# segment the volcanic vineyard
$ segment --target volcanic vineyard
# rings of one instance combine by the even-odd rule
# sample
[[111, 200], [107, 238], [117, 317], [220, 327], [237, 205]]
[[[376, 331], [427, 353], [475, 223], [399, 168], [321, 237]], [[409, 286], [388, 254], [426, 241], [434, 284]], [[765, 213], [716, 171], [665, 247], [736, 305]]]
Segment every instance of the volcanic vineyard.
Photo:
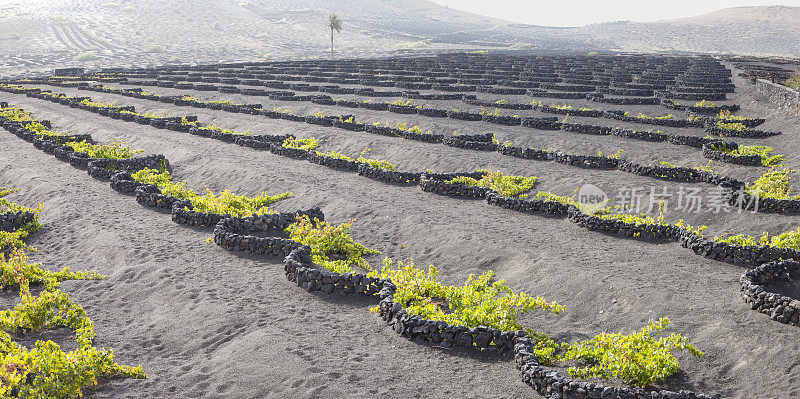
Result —
[[[514, 364], [521, 381], [546, 398], [694, 398], [800, 395], [795, 355], [800, 308], [798, 284], [800, 229], [790, 229], [800, 210], [800, 198], [792, 193], [794, 151], [780, 120], [772, 121], [752, 98], [752, 85], [714, 57], [647, 56], [525, 57], [478, 54], [449, 54], [434, 57], [228, 64], [92, 71], [6, 82], [0, 86], [0, 125], [8, 132], [3, 149], [12, 152], [12, 134], [42, 152], [27, 157], [46, 167], [51, 155], [94, 178], [80, 184], [111, 186], [107, 201], [165, 212], [189, 233], [204, 232], [218, 248], [212, 255], [227, 264], [262, 258], [267, 268], [281, 258], [286, 279], [322, 303], [324, 320], [332, 321], [346, 306], [321, 294], [354, 298], [387, 324], [378, 334], [397, 334], [425, 347], [421, 359], [446, 349], [455, 363], [468, 366], [488, 357]], [[94, 272], [48, 271], [28, 262], [26, 241], [36, 242], [40, 208], [26, 208], [3, 199], [3, 288], [20, 289], [17, 303], [3, 314], [3, 393], [14, 397], [79, 396], [101, 377], [146, 377], [148, 361], [160, 354], [145, 349], [141, 367], [119, 366], [110, 352], [93, 347], [94, 330], [86, 312], [58, 288], [62, 280], [103, 278]], [[587, 183], [608, 187], [643, 186], [649, 208], [585, 199], [577, 188]], [[80, 347], [67, 352], [49, 340], [27, 349], [19, 340], [61, 326], [74, 330]], [[656, 196], [656, 189], [709, 194], [708, 204], [670, 208], [675, 196]], [[500, 385], [490, 396], [515, 396], [514, 387]], [[353, 379], [341, 386], [345, 393], [371, 383]], [[360, 234], [357, 217], [371, 219], [369, 234]], [[421, 268], [419, 258], [450, 262]], [[612, 288], [588, 285], [588, 280], [613, 281]], [[152, 396], [170, 396], [161, 385], [153, 385]], [[170, 380], [173, 367], [160, 370], [159, 379]], [[26, 181], [6, 181], [2, 182], [26, 190]], [[477, 263], [473, 253], [495, 254]], [[414, 248], [428, 248], [415, 261]], [[122, 387], [136, 393], [138, 381]], [[476, 392], [460, 391], [452, 396], [473, 396]], [[45, 287], [33, 296], [30, 285]], [[383, 212], [393, 221], [378, 223]], [[470, 234], [448, 231], [469, 227]], [[262, 189], [284, 191], [274, 196]], [[366, 245], [350, 236], [366, 237]], [[617, 261], [636, 270], [620, 269]]]

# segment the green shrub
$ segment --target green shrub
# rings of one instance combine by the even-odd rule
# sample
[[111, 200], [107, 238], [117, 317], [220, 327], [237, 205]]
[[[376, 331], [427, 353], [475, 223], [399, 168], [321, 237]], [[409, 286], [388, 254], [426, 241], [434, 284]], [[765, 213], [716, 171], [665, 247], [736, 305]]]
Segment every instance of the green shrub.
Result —
[[398, 122], [396, 127], [400, 130], [410, 133], [417, 134], [425, 134], [430, 135], [434, 133], [430, 130], [424, 131], [418, 126], [415, 126], [410, 128], [408, 127], [408, 123], [402, 123]]
[[260, 195], [252, 197], [248, 197], [244, 195], [237, 195], [226, 189], [216, 194], [207, 189], [206, 195], [198, 196], [190, 199], [195, 211], [243, 217], [257, 214], [261, 215], [275, 213], [267, 206], [281, 200], [292, 197], [293, 193], [284, 193], [274, 196], [269, 196], [265, 191]]
[[764, 232], [761, 237], [757, 238], [743, 234], [728, 236], [724, 234], [714, 238], [715, 241], [742, 246], [759, 246], [781, 248], [785, 248], [795, 250], [800, 250], [800, 227], [796, 230], [790, 230], [771, 237], [767, 232]]
[[[606, 156], [607, 158], [614, 159], [620, 159], [622, 154], [624, 150], [621, 149], [616, 152], [610, 155]], [[604, 156], [602, 151], [600, 150], [598, 150], [598, 154], [597, 155], [598, 157], [602, 157]]]
[[745, 124], [738, 122], [727, 122], [719, 121], [716, 123], [716, 127], [723, 130], [738, 131], [744, 131], [748, 130], [747, 126]]
[[120, 108], [117, 106], [113, 103], [108, 103], [96, 102], [86, 99], [79, 102], [82, 104], [95, 108], [106, 108], [113, 109]]
[[695, 107], [700, 107], [709, 108], [716, 107], [716, 105], [714, 102], [706, 100], [702, 100], [700, 101], [695, 103]]
[[598, 204], [586, 204], [575, 201], [574, 196], [577, 195], [577, 189], [572, 197], [560, 196], [548, 192], [540, 191], [536, 194], [535, 198], [547, 201], [558, 202], [563, 204], [576, 206], [580, 211], [586, 214], [597, 216], [611, 213], [612, 209], [605, 205], [610, 201], [608, 199]]
[[16, 213], [21, 212], [25, 213], [29, 212], [34, 215], [33, 220], [13, 231], [0, 231], [0, 254], [22, 248], [26, 247], [24, 240], [29, 236], [39, 230], [42, 226], [39, 220], [39, 214], [42, 208], [41, 204], [34, 208], [19, 205], [8, 200], [6, 196], [19, 190], [16, 189], [10, 189], [0, 186], [0, 213], [5, 213], [9, 212]]
[[109, 144], [102, 145], [96, 144], [90, 144], [85, 141], [77, 142], [67, 142], [66, 145], [72, 148], [77, 152], [82, 153], [86, 153], [90, 158], [99, 159], [129, 159], [134, 155], [143, 152], [143, 150], [133, 150], [126, 146], [122, 146], [123, 142], [119, 142], [115, 140], [115, 141]]
[[200, 196], [193, 190], [189, 188], [187, 182], [174, 182], [170, 173], [166, 170], [162, 171], [154, 169], [144, 169], [133, 174], [132, 177], [139, 182], [158, 186], [163, 194], [190, 201], [195, 211], [230, 215], [238, 217], [243, 217], [258, 214], [268, 214], [275, 213], [267, 206], [281, 200], [292, 197], [293, 193], [287, 193], [271, 196], [264, 192], [254, 198], [235, 194], [228, 190], [223, 190], [217, 195], [207, 189], [205, 195]]
[[365, 158], [364, 155], [368, 154], [372, 150], [369, 148], [365, 148], [360, 155], [356, 160], [356, 162], [366, 164], [371, 167], [393, 171], [396, 171], [397, 169], [396, 165], [384, 160], [380, 160]]
[[517, 197], [529, 191], [535, 185], [537, 177], [511, 176], [504, 175], [500, 172], [493, 172], [490, 170], [480, 170], [485, 173], [483, 177], [479, 179], [475, 179], [467, 176], [459, 176], [447, 181], [447, 183], [456, 184], [461, 184], [473, 187], [485, 187], [497, 192], [504, 197]]
[[796, 199], [800, 199], [800, 196], [791, 194], [793, 188], [790, 184], [793, 178], [791, 176], [795, 171], [791, 169], [785, 168], [779, 170], [774, 166], [751, 184], [747, 185], [746, 191], [752, 195], [761, 198], [770, 198], [779, 200]]
[[616, 376], [627, 383], [644, 387], [655, 383], [675, 374], [681, 365], [672, 352], [685, 351], [698, 358], [704, 354], [678, 333], [656, 339], [653, 335], [658, 335], [671, 321], [667, 318], [662, 318], [657, 321], [649, 321], [647, 326], [640, 331], [629, 335], [602, 333], [591, 339], [568, 345], [566, 352], [560, 357], [561, 361], [578, 361], [589, 365], [579, 367], [575, 366], [569, 368], [570, 375], [579, 378], [601, 378], [607, 380]]
[[315, 150], [318, 146], [318, 140], [312, 137], [312, 138], [303, 139], [291, 138], [285, 139], [282, 144], [283, 147], [288, 148], [309, 151]]
[[784, 80], [784, 85], [788, 87], [792, 88], [796, 90], [800, 89], [800, 71], [796, 71], [792, 76], [785, 81]]
[[226, 129], [222, 128], [215, 124], [207, 125], [203, 125], [196, 121], [193, 125], [199, 129], [228, 134], [239, 135], [249, 135], [251, 131], [238, 132], [230, 129]]
[[747, 120], [748, 118], [744, 116], [742, 116], [732, 115], [731, 111], [726, 109], [722, 110], [721, 110], [717, 116], [718, 120], [732, 121], [737, 122], [735, 121], [740, 121]]
[[696, 227], [691, 225], [687, 223], [682, 219], [677, 222], [674, 225], [677, 227], [683, 228], [692, 232], [701, 237], [704, 235], [701, 233], [709, 227], [705, 225], [703, 225]]
[[[670, 114], [662, 116], [650, 116], [639, 112], [636, 118], [641, 119], [662, 120], [666, 120], [673, 119], [674, 115]], [[624, 112], [624, 116], [630, 116], [628, 112]]]
[[[563, 110], [573, 110], [576, 108], [574, 107], [566, 104], [562, 105], [551, 104], [550, 107], [553, 108]], [[583, 107], [578, 107], [577, 109], [581, 111], [595, 111], [597, 110], [593, 108]]]
[[665, 226], [669, 224], [664, 221], [662, 217], [656, 218], [651, 217], [644, 214], [639, 215], [627, 214], [609, 214], [600, 216], [601, 219], [612, 220], [619, 220], [625, 223], [629, 224], [633, 224], [638, 226], [645, 225], [660, 225]]
[[494, 273], [490, 270], [479, 276], [471, 275], [463, 286], [449, 286], [441, 284], [438, 280], [438, 271], [432, 264], [426, 271], [415, 266], [412, 259], [405, 262], [398, 262], [395, 268], [391, 259], [385, 258], [382, 270], [370, 273], [369, 275], [391, 280], [397, 287], [393, 300], [400, 304], [411, 314], [431, 320], [441, 320], [453, 325], [460, 325], [470, 327], [484, 326], [505, 331], [527, 330], [533, 333], [532, 329], [523, 327], [517, 320], [518, 315], [536, 309], [541, 309], [557, 314], [564, 310], [562, 306], [554, 302], [549, 303], [540, 297], [532, 297], [524, 293], [516, 293], [506, 285], [505, 280], [494, 281]]
[[323, 153], [318, 151], [315, 153], [320, 156], [324, 156], [329, 157], [335, 159], [337, 159], [349, 161], [353, 161], [353, 159], [341, 153], [336, 151], [332, 151], [327, 153]]
[[395, 100], [390, 103], [391, 105], [406, 106], [412, 106], [413, 104], [413, 100], [409, 99], [410, 100], [404, 100], [398, 99], [396, 100]]
[[[87, 316], [83, 308], [71, 301], [67, 294], [59, 290], [47, 289], [37, 296], [23, 295], [20, 302], [13, 309], [0, 312], [0, 356], [5, 367], [0, 368], [0, 379], [3, 383], [0, 387], [0, 392], [5, 398], [10, 391], [18, 391], [17, 397], [36, 398], [76, 398], [82, 396], [82, 390], [96, 385], [98, 377], [116, 377], [147, 378], [141, 367], [122, 366], [114, 362], [113, 351], [97, 349], [92, 343], [95, 336], [93, 323]], [[65, 352], [53, 341], [37, 341], [34, 348], [29, 350], [15, 342], [8, 332], [15, 333], [19, 330], [33, 332], [56, 327], [66, 327], [75, 331], [78, 348], [70, 352]], [[32, 378], [32, 384], [26, 381]]]
[[78, 272], [71, 272], [68, 266], [58, 272], [53, 272], [45, 270], [41, 268], [41, 263], [29, 263], [28, 258], [23, 249], [15, 249], [9, 256], [8, 259], [0, 252], [0, 289], [7, 289], [10, 287], [17, 287], [21, 295], [30, 295], [29, 288], [31, 284], [43, 284], [49, 289], [53, 289], [58, 287], [58, 283], [68, 280], [80, 280], [101, 279], [105, 277], [93, 272], [80, 271]]
[[773, 152], [773, 148], [768, 146], [741, 146], [734, 152], [738, 152], [739, 155], [759, 155], [761, 158], [761, 164], [764, 166], [774, 166], [783, 163], [785, 159], [785, 155], [781, 154], [773, 155], [769, 155]]
[[706, 145], [713, 150], [722, 152], [736, 156], [741, 156], [758, 155], [761, 159], [761, 165], [766, 166], [774, 166], [783, 163], [786, 156], [782, 154], [774, 155], [770, 155], [773, 150], [772, 148], [764, 145], [743, 145], [736, 149], [732, 149], [716, 143], [711, 143]]
[[354, 220], [337, 225], [315, 219], [312, 221], [309, 216], [304, 215], [297, 218], [296, 222], [287, 227], [286, 231], [291, 239], [300, 243], [311, 247], [313, 261], [329, 270], [338, 273], [356, 273], [355, 267], [370, 271], [373, 269], [363, 257], [365, 255], [378, 254], [379, 252], [354, 241], [349, 235]]

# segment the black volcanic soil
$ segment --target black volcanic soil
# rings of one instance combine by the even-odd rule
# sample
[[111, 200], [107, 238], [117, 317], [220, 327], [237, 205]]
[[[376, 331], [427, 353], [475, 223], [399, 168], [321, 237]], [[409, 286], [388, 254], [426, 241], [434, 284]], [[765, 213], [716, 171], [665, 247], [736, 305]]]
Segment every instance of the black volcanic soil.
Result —
[[[95, 320], [98, 346], [114, 348], [118, 362], [143, 365], [148, 379], [104, 381], [88, 398], [337, 397], [539, 397], [520, 380], [511, 359], [490, 354], [438, 349], [400, 337], [367, 310], [376, 301], [305, 293], [284, 279], [281, 260], [229, 253], [205, 241], [212, 232], [176, 225], [167, 214], [155, 212], [8, 133], [1, 131], [0, 184], [21, 188], [11, 199], [24, 204], [43, 203], [43, 229], [30, 243], [40, 250], [31, 257], [51, 268], [86, 268], [109, 276], [104, 281], [64, 282], [63, 287]], [[0, 100], [18, 104], [71, 133], [90, 133], [101, 142], [117, 138], [148, 154], [163, 153], [171, 160], [176, 176], [197, 188], [226, 189], [245, 194], [293, 192], [295, 197], [274, 205], [279, 212], [321, 206], [329, 221], [355, 220], [353, 237], [393, 258], [414, 257], [419, 265], [436, 264], [445, 283], [460, 284], [471, 274], [492, 269], [513, 288], [559, 302], [568, 308], [561, 316], [538, 314], [526, 316], [525, 322], [566, 341], [581, 339], [603, 331], [634, 331], [651, 318], [670, 317], [670, 331], [680, 332], [706, 354], [700, 360], [681, 355], [683, 374], [665, 388], [694, 390], [739, 398], [800, 396], [799, 330], [752, 311], [741, 299], [738, 280], [743, 268], [702, 258], [673, 243], [652, 243], [616, 238], [581, 229], [566, 220], [527, 215], [488, 206], [482, 201], [458, 200], [423, 192], [417, 187], [397, 187], [315, 165], [204, 138], [124, 122], [40, 100], [2, 93]], [[605, 187], [675, 188], [680, 185], [613, 171], [584, 170], [551, 162], [526, 161], [499, 155], [227, 112], [182, 107], [119, 96], [54, 87], [57, 92], [75, 93], [136, 106], [138, 111], [198, 115], [203, 121], [250, 132], [319, 137], [322, 151], [337, 150], [353, 156], [370, 147], [373, 157], [388, 159], [404, 170], [470, 171], [487, 165], [508, 173], [539, 176], [538, 189], [569, 196], [583, 182]], [[300, 103], [289, 106], [298, 113], [354, 113], [365, 121], [408, 121], [434, 131], [491, 132], [520, 144], [590, 154], [625, 149], [623, 156], [640, 162], [668, 161], [690, 167], [707, 163], [698, 150], [682, 146], [509, 127]], [[797, 118], [753, 101], [752, 87], [740, 81], [735, 99], [745, 115], [768, 118], [763, 130], [783, 130], [783, 135], [764, 140], [736, 140], [741, 143], [764, 143], [787, 155], [787, 165], [798, 166]], [[793, 230], [797, 216], [738, 214], [684, 214], [671, 210], [667, 219], [710, 225], [708, 234]], [[264, 98], [152, 88], [155, 93], [181, 92], [273, 106], [282, 105]], [[716, 170], [750, 181], [765, 169], [721, 164]], [[672, 112], [660, 107], [601, 106], [659, 115]], [[704, 135], [700, 129], [666, 129], [671, 132]], [[604, 119], [584, 121], [613, 126], [619, 123]], [[462, 103], [432, 102], [448, 107], [465, 107]]]

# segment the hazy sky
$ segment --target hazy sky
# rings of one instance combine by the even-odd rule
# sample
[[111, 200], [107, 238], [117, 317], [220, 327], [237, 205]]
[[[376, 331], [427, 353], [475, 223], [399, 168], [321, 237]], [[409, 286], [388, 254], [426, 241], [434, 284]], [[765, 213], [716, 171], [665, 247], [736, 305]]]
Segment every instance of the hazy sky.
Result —
[[631, 0], [459, 0], [431, 0], [434, 2], [454, 8], [515, 22], [554, 26], [579, 26], [593, 23], [625, 20], [647, 22], [693, 16], [729, 7], [756, 5], [777, 5], [800, 6], [800, 0]]

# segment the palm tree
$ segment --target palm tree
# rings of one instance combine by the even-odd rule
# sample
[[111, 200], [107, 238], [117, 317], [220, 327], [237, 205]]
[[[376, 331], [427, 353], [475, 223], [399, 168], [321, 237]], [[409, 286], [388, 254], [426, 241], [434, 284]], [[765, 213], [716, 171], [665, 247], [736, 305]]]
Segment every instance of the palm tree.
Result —
[[340, 18], [339, 18], [337, 14], [331, 14], [328, 19], [326, 25], [331, 31], [331, 52], [332, 58], [334, 51], [333, 43], [334, 37], [334, 29], [338, 34], [342, 29], [342, 22]]

